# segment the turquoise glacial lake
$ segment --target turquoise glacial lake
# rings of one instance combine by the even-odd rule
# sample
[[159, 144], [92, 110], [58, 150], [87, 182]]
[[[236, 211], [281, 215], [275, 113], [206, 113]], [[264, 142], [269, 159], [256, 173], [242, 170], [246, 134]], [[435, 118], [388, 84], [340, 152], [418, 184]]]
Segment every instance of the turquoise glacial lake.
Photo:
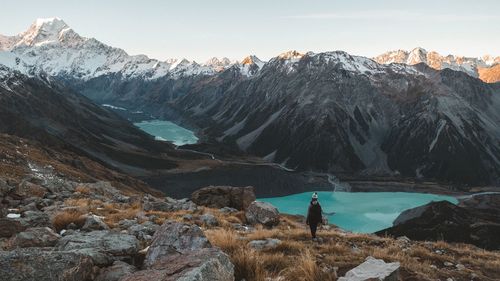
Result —
[[[333, 223], [343, 229], [360, 233], [372, 233], [392, 226], [392, 223], [402, 211], [419, 206], [424, 205], [432, 201], [439, 201], [446, 200], [457, 205], [458, 201], [456, 198], [449, 196], [421, 193], [395, 192], [318, 192], [320, 203], [324, 212], [328, 213], [335, 212], [335, 214], [327, 216], [329, 223]], [[308, 192], [288, 196], [257, 199], [260, 201], [268, 202], [277, 207], [281, 213], [296, 214], [306, 216], [312, 193]]]
[[192, 144], [197, 143], [198, 139], [193, 132], [187, 129], [177, 125], [169, 121], [161, 120], [152, 120], [148, 121], [144, 121], [133, 124], [135, 125], [144, 131], [153, 136], [155, 136], [155, 139], [163, 141], [170, 141], [174, 144], [178, 146], [188, 144]]

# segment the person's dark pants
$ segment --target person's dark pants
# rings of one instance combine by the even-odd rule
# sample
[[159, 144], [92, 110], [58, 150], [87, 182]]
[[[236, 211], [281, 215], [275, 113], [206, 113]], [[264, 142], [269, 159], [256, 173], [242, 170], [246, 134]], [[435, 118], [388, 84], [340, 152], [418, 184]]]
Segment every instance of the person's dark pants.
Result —
[[316, 238], [316, 233], [318, 224], [316, 223], [310, 223], [309, 225], [312, 237], [312, 238]]

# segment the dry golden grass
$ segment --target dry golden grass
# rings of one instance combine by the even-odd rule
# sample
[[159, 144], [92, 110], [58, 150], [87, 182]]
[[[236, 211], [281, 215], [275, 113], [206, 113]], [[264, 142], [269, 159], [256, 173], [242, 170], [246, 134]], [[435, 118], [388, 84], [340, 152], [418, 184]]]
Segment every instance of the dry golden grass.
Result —
[[[277, 280], [336, 280], [336, 275], [342, 276], [349, 270], [363, 262], [369, 256], [382, 259], [387, 262], [401, 262], [401, 273], [403, 280], [445, 280], [450, 277], [456, 280], [471, 280], [471, 274], [475, 274], [478, 280], [500, 280], [500, 252], [486, 251], [470, 245], [462, 244], [450, 244], [443, 241], [433, 242], [410, 241], [408, 244], [389, 237], [379, 237], [374, 235], [364, 234], [345, 233], [335, 228], [329, 229], [322, 229], [317, 233], [324, 241], [320, 243], [312, 242], [309, 233], [304, 224], [297, 221], [291, 216], [283, 216], [280, 225], [272, 229], [257, 226], [255, 231], [247, 232], [237, 231], [223, 222], [226, 215], [217, 214], [217, 210], [210, 210], [221, 222], [219, 227], [205, 228], [205, 232], [212, 244], [219, 247], [229, 255], [235, 266], [236, 280], [261, 281], [271, 278]], [[275, 237], [283, 242], [274, 249], [254, 250], [248, 246], [248, 241]], [[458, 270], [454, 267], [448, 267], [444, 265], [446, 261], [466, 266], [464, 270]], [[443, 254], [435, 253], [439, 249]], [[338, 269], [336, 274], [334, 268]]]
[[333, 281], [337, 279], [336, 275], [333, 271], [333, 273], [324, 272], [318, 265], [315, 258], [308, 249], [296, 258], [296, 262], [284, 272], [287, 280], [308, 281]]
[[75, 188], [75, 192], [78, 192], [85, 195], [89, 195], [91, 192], [90, 188], [83, 186], [78, 186]]
[[85, 212], [83, 212], [77, 209], [67, 209], [56, 213], [52, 221], [52, 223], [54, 227], [58, 232], [65, 228], [71, 223], [73, 223], [79, 227], [82, 227], [85, 221]]
[[83, 198], [78, 199], [68, 199], [64, 202], [66, 206], [76, 207], [83, 213], [90, 213], [105, 217], [104, 218], [104, 221], [108, 226], [113, 227], [117, 226], [118, 222], [124, 219], [131, 219], [138, 218], [140, 213], [143, 212], [142, 205], [139, 203], [113, 203], [103, 202], [100, 200], [94, 200]]

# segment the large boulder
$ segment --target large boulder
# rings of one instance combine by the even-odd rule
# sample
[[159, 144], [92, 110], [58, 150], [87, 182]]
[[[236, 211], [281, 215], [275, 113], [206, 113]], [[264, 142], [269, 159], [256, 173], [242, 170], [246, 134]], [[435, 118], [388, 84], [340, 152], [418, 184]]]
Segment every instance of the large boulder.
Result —
[[345, 276], [338, 279], [338, 281], [396, 281], [400, 280], [399, 273], [399, 269], [400, 265], [399, 262], [390, 263], [386, 263], [380, 259], [376, 259], [372, 257], [368, 257], [363, 263], [347, 272]]
[[72, 252], [50, 251], [44, 251], [39, 248], [27, 248], [25, 249], [18, 249], [11, 251], [0, 251], [0, 279], [3, 281], [25, 281], [29, 280], [44, 281], [85, 281], [92, 280], [93, 276], [93, 265], [92, 261], [88, 256]]
[[197, 210], [197, 205], [191, 201], [187, 199], [181, 199], [177, 200], [172, 198], [167, 197], [163, 199], [154, 198], [150, 197], [146, 197], [143, 203], [143, 209], [146, 211], [155, 211], [170, 212], [182, 210], [194, 211]]
[[55, 246], [58, 241], [61, 237], [51, 229], [47, 227], [37, 227], [33, 228], [29, 228], [24, 231], [17, 234], [9, 241], [9, 247], [12, 248], [43, 247], [50, 247]]
[[155, 234], [152, 243], [147, 252], [144, 264], [145, 270], [139, 271], [120, 280], [123, 281], [148, 281], [152, 280], [171, 281], [177, 280], [190, 281], [234, 281], [234, 267], [227, 255], [217, 248], [213, 248], [201, 229], [197, 226], [173, 221], [166, 221]]
[[87, 253], [93, 257], [96, 263], [101, 263], [114, 260], [124, 260], [133, 261], [135, 258], [139, 250], [139, 242], [135, 236], [118, 232], [106, 231], [102, 231], [82, 232], [78, 232], [62, 237], [58, 242], [56, 246], [59, 251], [74, 251], [82, 253]]
[[271, 203], [255, 201], [250, 204], [245, 213], [245, 216], [249, 224], [261, 224], [265, 226], [271, 227], [277, 225], [279, 222], [279, 213], [277, 209]]
[[165, 221], [158, 231], [154, 234], [152, 242], [147, 252], [144, 264], [147, 267], [152, 266], [159, 258], [173, 254], [197, 250], [204, 248], [209, 248], [212, 246], [199, 226], [171, 221]]
[[218, 249], [214, 248], [205, 248], [201, 249], [184, 251], [183, 253], [175, 253], [164, 256], [155, 261], [155, 263], [150, 266], [145, 270], [139, 271], [120, 280], [123, 281], [149, 281], [153, 280], [164, 281], [234, 281], [234, 267], [227, 255]]
[[200, 189], [192, 193], [191, 200], [199, 205], [215, 208], [231, 207], [239, 210], [243, 210], [247, 208], [256, 198], [253, 187], [249, 186], [245, 187], [219, 186], [209, 186]]
[[127, 263], [120, 261], [114, 261], [113, 265], [100, 270], [99, 274], [94, 281], [118, 281], [124, 277], [128, 276], [132, 274], [138, 270], [133, 266]]

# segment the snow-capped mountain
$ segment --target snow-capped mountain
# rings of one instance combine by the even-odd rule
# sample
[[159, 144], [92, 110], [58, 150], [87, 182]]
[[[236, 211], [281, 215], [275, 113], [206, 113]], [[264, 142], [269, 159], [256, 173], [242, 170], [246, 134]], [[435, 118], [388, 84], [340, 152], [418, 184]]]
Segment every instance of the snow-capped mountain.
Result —
[[161, 77], [170, 76], [175, 78], [187, 75], [212, 75], [239, 63], [224, 59], [213, 58], [203, 64], [199, 64], [193, 61], [175, 59], [164, 61], [152, 59], [144, 55], [131, 56], [121, 49], [108, 46], [93, 38], [86, 38], [81, 36], [72, 29], [62, 20], [58, 18], [49, 18], [47, 19], [38, 19], [23, 33], [13, 36], [0, 35], [0, 63], [25, 73], [30, 73], [38, 71], [42, 71], [52, 76], [60, 76], [65, 78], [87, 80], [104, 75], [119, 74], [125, 79], [139, 77], [146, 79], [155, 79]]
[[422, 63], [424, 63], [435, 69], [442, 69], [447, 68], [459, 71], [462, 71], [474, 77], [480, 77], [480, 70], [487, 69], [495, 65], [500, 63], [500, 57], [493, 57], [488, 55], [478, 58], [449, 55], [444, 56], [434, 51], [428, 51], [422, 48], [416, 48], [410, 51], [403, 50], [390, 51], [375, 57], [374, 60], [381, 64], [400, 63], [411, 65]]
[[487, 84], [476, 78], [479, 74], [484, 80], [484, 70], [495, 79], [493, 70], [498, 68], [498, 58], [486, 57], [480, 59], [444, 56], [418, 48], [411, 52], [399, 51], [385, 54], [374, 59], [353, 55], [340, 51], [320, 53], [289, 51], [264, 62], [252, 55], [239, 62], [214, 58], [202, 64], [184, 59], [161, 62], [144, 56], [130, 56], [124, 51], [78, 35], [59, 19], [36, 21], [28, 31], [16, 36], [1, 38], [0, 63], [32, 75], [42, 72], [95, 101], [147, 112], [161, 118], [180, 118], [198, 126], [207, 137], [294, 169], [318, 171], [352, 175], [399, 175], [416, 178], [428, 178], [465, 184], [488, 184], [500, 182], [500, 84]]
[[464, 73], [447, 69], [435, 70], [424, 65], [382, 64], [367, 58], [350, 55], [344, 52], [310, 53], [302, 54], [292, 51], [280, 55], [272, 59], [251, 79], [229, 80], [235, 77], [223, 73], [195, 82], [185, 94], [171, 100], [170, 105], [187, 116], [203, 128], [206, 134], [226, 144], [233, 144], [243, 150], [294, 169], [330, 172], [337, 174], [380, 175], [400, 175], [417, 178], [431, 178], [465, 184], [486, 184], [500, 181], [500, 114], [500, 86], [485, 83]]

